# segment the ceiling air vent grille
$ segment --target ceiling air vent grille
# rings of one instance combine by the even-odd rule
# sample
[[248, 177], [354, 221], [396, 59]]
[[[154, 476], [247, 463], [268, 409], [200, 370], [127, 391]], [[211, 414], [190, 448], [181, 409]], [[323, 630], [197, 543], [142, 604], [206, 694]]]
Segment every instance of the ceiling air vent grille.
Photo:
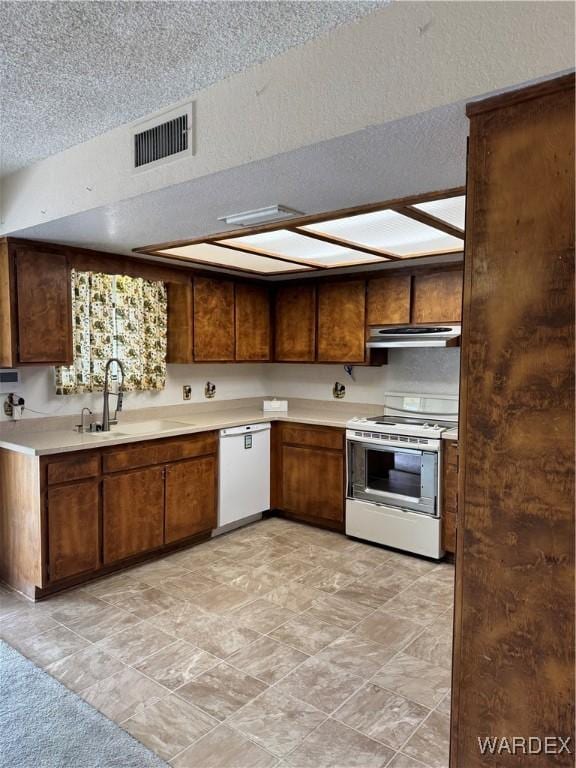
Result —
[[136, 169], [151, 163], [164, 159], [185, 151], [189, 149], [189, 114], [185, 113], [170, 120], [154, 126], [146, 130], [134, 134], [134, 163]]

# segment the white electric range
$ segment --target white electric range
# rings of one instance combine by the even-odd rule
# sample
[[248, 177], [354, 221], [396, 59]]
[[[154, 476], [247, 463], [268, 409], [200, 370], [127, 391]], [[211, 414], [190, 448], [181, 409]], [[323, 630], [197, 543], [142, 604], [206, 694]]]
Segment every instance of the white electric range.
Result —
[[346, 533], [351, 536], [437, 559], [442, 558], [441, 533], [442, 499], [441, 469], [442, 433], [457, 426], [457, 396], [391, 394], [386, 396], [385, 412], [382, 416], [354, 418], [347, 423], [347, 478]]

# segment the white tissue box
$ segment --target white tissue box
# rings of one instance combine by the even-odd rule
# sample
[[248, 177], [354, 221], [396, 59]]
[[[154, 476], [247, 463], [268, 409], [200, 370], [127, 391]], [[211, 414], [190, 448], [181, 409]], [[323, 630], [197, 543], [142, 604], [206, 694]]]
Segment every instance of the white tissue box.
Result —
[[278, 400], [274, 399], [272, 400], [263, 400], [263, 413], [272, 412], [288, 412], [288, 400]]

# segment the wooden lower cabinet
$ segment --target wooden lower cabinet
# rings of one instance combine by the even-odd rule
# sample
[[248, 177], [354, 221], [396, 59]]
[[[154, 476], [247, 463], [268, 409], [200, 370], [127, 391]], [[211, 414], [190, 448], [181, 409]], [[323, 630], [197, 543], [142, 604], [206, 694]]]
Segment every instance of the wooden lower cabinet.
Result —
[[344, 503], [343, 489], [344, 461], [342, 454], [321, 449], [287, 445], [282, 448], [282, 466], [283, 470], [282, 487], [283, 510], [306, 519], [315, 519], [343, 523]]
[[96, 570], [100, 565], [99, 495], [99, 484], [96, 479], [49, 489], [47, 496], [48, 560], [48, 574], [51, 582]]
[[166, 468], [165, 543], [171, 543], [204, 532], [210, 531], [217, 527], [217, 495], [218, 469], [216, 456], [207, 456], [171, 465]]
[[271, 494], [273, 507], [292, 518], [340, 530], [344, 528], [344, 508], [345, 500], [344, 485], [345, 471], [344, 430], [318, 427], [301, 424], [281, 424], [274, 425], [272, 440], [272, 479]]
[[161, 466], [105, 477], [103, 481], [103, 559], [105, 565], [162, 546], [164, 538], [164, 470]]
[[444, 550], [449, 553], [456, 553], [456, 536], [458, 505], [458, 442], [454, 440], [443, 440], [442, 467], [442, 545]]

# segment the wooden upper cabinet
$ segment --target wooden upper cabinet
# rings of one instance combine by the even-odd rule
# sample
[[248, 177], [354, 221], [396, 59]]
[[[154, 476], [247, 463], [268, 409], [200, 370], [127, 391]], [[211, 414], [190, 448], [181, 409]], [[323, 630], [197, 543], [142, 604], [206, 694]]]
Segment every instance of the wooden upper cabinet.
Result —
[[58, 253], [48, 253], [18, 248], [15, 257], [15, 268], [17, 297], [18, 359], [19, 363], [57, 363], [70, 364], [73, 358], [70, 273], [66, 256]]
[[457, 323], [461, 322], [463, 274], [462, 270], [458, 269], [419, 274], [415, 275], [413, 281], [412, 314], [411, 321], [416, 324], [427, 323]]
[[3, 238], [0, 242], [0, 367], [13, 367], [16, 363], [17, 337], [15, 325], [15, 298], [13, 285], [14, 281], [10, 255], [7, 240]]
[[194, 360], [199, 361], [235, 361], [234, 285], [232, 281], [200, 277], [195, 277], [193, 294], [194, 308]]
[[410, 274], [391, 274], [386, 276], [379, 277], [368, 280], [367, 293], [367, 325], [402, 325], [410, 323], [411, 294], [411, 285], [412, 279]]
[[316, 343], [316, 289], [314, 283], [305, 283], [298, 285], [291, 285], [283, 286], [277, 289], [275, 299], [275, 360], [281, 362], [311, 362], [315, 361]]
[[192, 285], [190, 281], [181, 283], [167, 283], [167, 290], [168, 307], [167, 316], [167, 363], [193, 363], [193, 296]]
[[268, 286], [246, 283], [237, 283], [235, 289], [235, 323], [236, 361], [269, 361], [271, 345], [270, 300]]
[[323, 283], [318, 285], [318, 338], [317, 361], [323, 362], [364, 363], [365, 357], [366, 282], [362, 280]]

